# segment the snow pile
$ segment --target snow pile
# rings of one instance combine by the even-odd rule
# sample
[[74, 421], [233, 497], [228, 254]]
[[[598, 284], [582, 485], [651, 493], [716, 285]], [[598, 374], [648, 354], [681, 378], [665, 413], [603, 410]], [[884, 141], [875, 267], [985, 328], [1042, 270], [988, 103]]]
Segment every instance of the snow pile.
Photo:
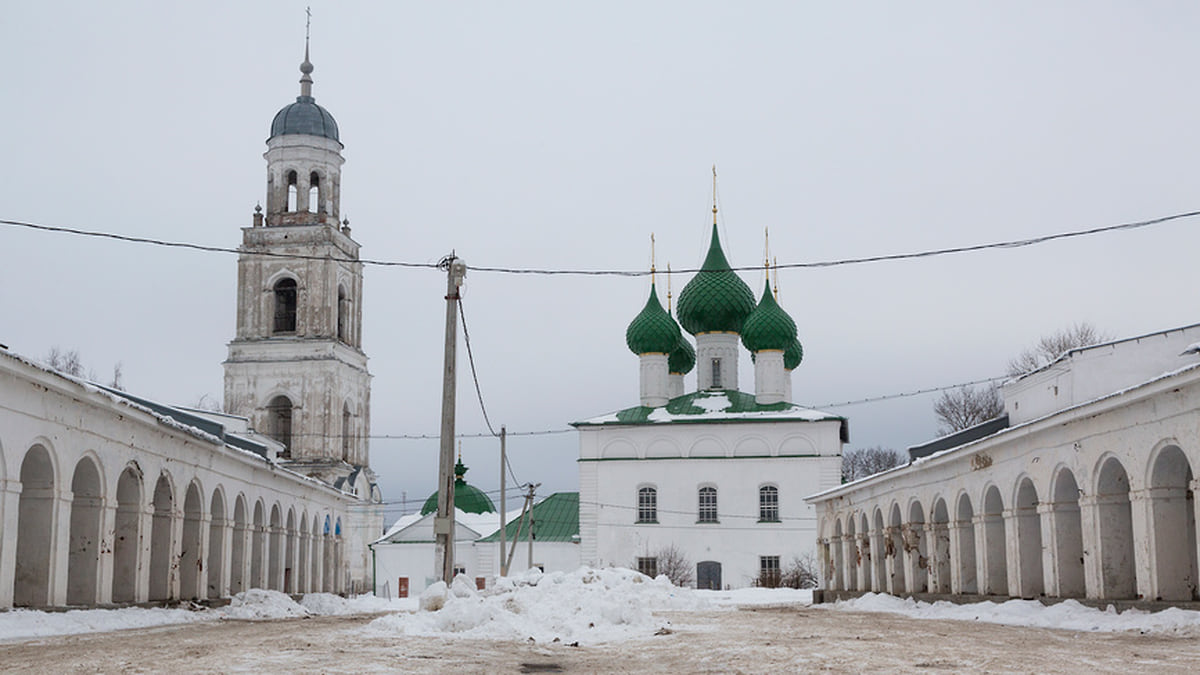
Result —
[[1094, 632], [1132, 631], [1169, 633], [1200, 636], [1200, 612], [1171, 608], [1153, 613], [1137, 609], [1129, 609], [1119, 614], [1111, 604], [1104, 610], [1088, 607], [1070, 599], [1048, 606], [1034, 600], [1010, 600], [999, 604], [987, 601], [962, 605], [944, 601], [929, 603], [882, 594], [869, 593], [858, 598], [822, 606], [836, 610], [871, 611], [895, 613], [918, 619], [944, 619], [977, 621], [990, 623]]
[[749, 587], [740, 589], [724, 590], [707, 590], [697, 591], [699, 596], [720, 607], [759, 606], [804, 606], [812, 604], [812, 589], [806, 589]]
[[64, 612], [44, 612], [35, 610], [19, 609], [0, 613], [0, 640], [22, 639], [60, 635], [99, 632], [197, 622], [211, 620], [204, 613], [180, 609], [146, 608], [129, 608], [117, 610], [92, 609], [88, 610], [72, 610]]
[[311, 614], [325, 616], [391, 612], [400, 611], [412, 611], [417, 608], [415, 601], [411, 599], [389, 599], [377, 597], [371, 594], [363, 595], [353, 598], [344, 598], [340, 596], [328, 593], [311, 593], [303, 596], [299, 604]]
[[392, 634], [476, 638], [502, 640], [530, 640], [541, 643], [596, 644], [652, 635], [670, 623], [651, 614], [656, 610], [702, 610], [710, 605], [693, 590], [675, 587], [664, 577], [652, 579], [631, 570], [620, 568], [594, 569], [582, 568], [571, 573], [555, 572], [544, 574], [535, 569], [516, 577], [499, 579], [493, 589], [479, 592], [463, 577], [456, 578], [450, 588], [439, 582], [422, 592], [420, 612], [382, 617], [369, 624], [374, 630]]
[[259, 620], [310, 616], [314, 613], [292, 600], [290, 596], [278, 591], [258, 589], [251, 589], [244, 592], [239, 593], [232, 598], [228, 607], [218, 610], [221, 618]]

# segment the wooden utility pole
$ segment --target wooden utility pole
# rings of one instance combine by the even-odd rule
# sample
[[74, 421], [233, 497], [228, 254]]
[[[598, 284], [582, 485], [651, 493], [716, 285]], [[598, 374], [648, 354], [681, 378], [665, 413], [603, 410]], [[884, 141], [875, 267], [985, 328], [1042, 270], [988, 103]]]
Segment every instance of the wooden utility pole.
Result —
[[507, 577], [508, 567], [505, 557], [506, 497], [506, 427], [502, 424], [500, 435], [500, 520], [499, 543], [500, 577]]
[[530, 506], [528, 516], [529, 520], [528, 537], [528, 568], [533, 568], [533, 552], [534, 530], [534, 522], [532, 510], [534, 502], [535, 488], [540, 487], [540, 483], [534, 484], [528, 484], [529, 491], [526, 497]]
[[452, 253], [441, 261], [441, 267], [447, 270], [446, 317], [444, 355], [444, 371], [438, 490], [438, 509], [434, 521], [434, 527], [436, 546], [435, 551], [440, 563], [440, 576], [447, 585], [452, 584], [454, 573], [454, 482], [454, 454], [456, 387], [457, 306], [460, 298], [459, 289], [465, 277], [466, 264]]

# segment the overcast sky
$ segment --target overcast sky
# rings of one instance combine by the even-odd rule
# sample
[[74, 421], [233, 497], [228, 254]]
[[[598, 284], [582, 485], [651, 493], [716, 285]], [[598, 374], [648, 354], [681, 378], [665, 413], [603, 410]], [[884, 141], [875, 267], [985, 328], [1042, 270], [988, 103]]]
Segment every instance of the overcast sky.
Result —
[[[1152, 218], [1200, 208], [1199, 6], [1188, 3], [703, 3], [313, 3], [314, 95], [338, 120], [345, 149], [341, 205], [366, 258], [433, 263], [452, 250], [475, 266], [634, 270], [648, 268], [654, 232], [660, 267], [696, 268], [704, 257], [711, 219], [711, 164], [718, 165], [721, 232], [732, 265], [760, 264], [765, 227], [779, 263], [810, 262], [1001, 241]], [[9, 6], [0, 25], [1, 99], [0, 218], [236, 248], [266, 187], [264, 144], [273, 114], [297, 96], [305, 17], [303, 2], [96, 3], [29, 2]], [[1009, 357], [1045, 333], [1084, 319], [1119, 337], [1195, 323], [1200, 223], [1190, 220], [1013, 250], [782, 272], [780, 303], [797, 321], [806, 359], [793, 375], [796, 402], [816, 406], [1001, 375]], [[234, 334], [236, 257], [0, 227], [0, 342], [27, 356], [42, 357], [54, 346], [77, 350], [102, 379], [121, 361], [128, 390], [169, 403], [194, 404], [203, 393], [220, 398], [227, 344]], [[515, 431], [542, 431], [638, 403], [638, 364], [624, 344], [624, 328], [645, 303], [647, 278], [507, 275], [474, 271], [462, 293], [481, 383], [492, 421]], [[364, 294], [364, 346], [373, 376], [372, 434], [437, 434], [445, 276], [436, 271], [367, 267]], [[931, 394], [884, 403], [828, 408], [850, 418], [851, 447], [912, 445], [935, 435]], [[370, 453], [387, 501], [422, 501], [435, 487], [437, 441], [373, 439]], [[544, 484], [539, 493], [577, 489], [577, 437], [569, 433], [510, 440], [517, 478]], [[470, 481], [487, 491], [498, 488], [496, 441], [469, 439], [463, 445]], [[459, 431], [484, 431], [464, 354], [460, 362]], [[748, 356], [742, 360], [741, 389], [754, 391]], [[742, 274], [758, 293], [761, 272]]]

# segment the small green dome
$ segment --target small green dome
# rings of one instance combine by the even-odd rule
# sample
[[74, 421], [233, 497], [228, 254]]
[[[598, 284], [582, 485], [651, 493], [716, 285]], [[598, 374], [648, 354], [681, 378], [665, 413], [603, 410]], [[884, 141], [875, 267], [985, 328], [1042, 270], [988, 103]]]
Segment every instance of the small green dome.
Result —
[[672, 374], [686, 374], [694, 368], [696, 360], [696, 356], [695, 349], [685, 337], [680, 332], [679, 341], [674, 350], [671, 351], [668, 358], [668, 371]]
[[790, 371], [795, 369], [801, 362], [803, 358], [803, 349], [801, 344], [798, 339], [794, 339], [790, 346], [784, 351], [784, 366], [786, 370]]
[[759, 304], [744, 322], [741, 336], [743, 344], [752, 352], [758, 352], [764, 350], [774, 350], [785, 351], [797, 338], [797, 328], [793, 319], [779, 306], [771, 292], [769, 279]]
[[700, 271], [684, 288], [680, 294], [678, 308], [679, 321], [683, 328], [693, 335], [711, 332], [723, 332], [740, 333], [745, 320], [756, 307], [752, 291], [731, 268], [720, 246], [717, 227], [714, 223], [710, 248]]
[[[466, 483], [464, 477], [467, 470], [460, 457], [455, 467], [456, 481], [455, 479], [454, 496], [455, 508], [464, 512], [476, 514], [485, 513], [494, 513], [496, 509], [492, 501], [484, 492]], [[434, 492], [425, 502], [421, 510], [421, 516], [436, 512], [438, 507], [438, 492]]]
[[650, 294], [645, 306], [629, 325], [626, 331], [626, 342], [631, 351], [639, 355], [653, 353], [669, 354], [675, 349], [680, 338], [680, 329], [674, 320], [663, 308], [656, 294], [655, 287], [652, 283]]

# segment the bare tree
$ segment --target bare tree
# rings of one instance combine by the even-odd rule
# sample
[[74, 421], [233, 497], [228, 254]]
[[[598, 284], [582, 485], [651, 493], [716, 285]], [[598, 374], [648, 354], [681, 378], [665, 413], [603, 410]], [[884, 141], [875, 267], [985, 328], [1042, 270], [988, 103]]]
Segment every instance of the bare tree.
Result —
[[1037, 369], [1053, 361], [1067, 351], [1108, 341], [1113, 339], [1112, 335], [1100, 332], [1095, 326], [1088, 322], [1082, 322], [1041, 337], [1035, 345], [1024, 350], [1008, 362], [1007, 374], [1011, 377], [1016, 377]]
[[216, 412], [222, 412], [222, 407], [220, 401], [208, 393], [200, 395], [193, 407], [198, 409]]
[[934, 411], [939, 424], [939, 434], [945, 435], [974, 426], [999, 416], [1005, 412], [997, 384], [978, 386], [965, 386], [943, 392], [934, 405]]
[[[691, 586], [694, 581], [694, 570], [691, 562], [674, 543], [661, 548], [652, 555], [656, 561], [657, 575], [665, 575], [675, 586], [684, 587]], [[636, 563], [632, 568], [637, 569]]]
[[85, 371], [81, 357], [77, 350], [71, 350], [65, 351], [54, 345], [46, 358], [46, 364], [52, 368], [65, 374], [77, 377], [84, 377]]
[[842, 476], [843, 482], [853, 481], [900, 465], [906, 462], [907, 458], [904, 454], [893, 449], [876, 446], [877, 447], [861, 448], [844, 451], [842, 457]]
[[819, 567], [815, 555], [810, 552], [794, 558], [788, 567], [783, 570], [780, 579], [780, 586], [799, 589], [810, 589], [818, 587], [819, 575]]
[[112, 378], [109, 384], [110, 387], [117, 390], [124, 391], [123, 384], [123, 365], [120, 361], [113, 365], [113, 373]]

